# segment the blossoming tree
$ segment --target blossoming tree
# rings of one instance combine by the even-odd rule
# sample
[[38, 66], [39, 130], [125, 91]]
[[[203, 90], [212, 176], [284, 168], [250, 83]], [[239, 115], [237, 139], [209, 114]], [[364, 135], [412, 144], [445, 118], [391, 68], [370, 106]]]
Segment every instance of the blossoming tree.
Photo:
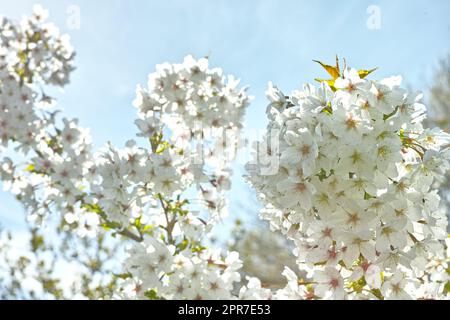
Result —
[[331, 80], [320, 80], [320, 86], [309, 85], [287, 96], [270, 83], [266, 94], [270, 102], [266, 112], [269, 122], [264, 139], [255, 145], [255, 158], [247, 164], [248, 180], [265, 206], [260, 217], [269, 221], [272, 229], [293, 241], [298, 268], [307, 275], [300, 280], [290, 268], [285, 268], [286, 287], [277, 289], [266, 288], [258, 278], [241, 279], [239, 271], [242, 265], [239, 254], [210, 246], [207, 237], [227, 214], [226, 191], [231, 188], [231, 165], [237, 150], [243, 146], [242, 131], [245, 111], [251, 99], [233, 76], [225, 76], [221, 69], [209, 67], [207, 58], [196, 59], [188, 55], [181, 64], [159, 64], [145, 86], [138, 86], [134, 103], [137, 110], [137, 133], [146, 143], [130, 140], [121, 148], [109, 144], [99, 151], [93, 151], [88, 130], [81, 128], [76, 120], [59, 118], [52, 106], [54, 101], [41, 88], [67, 85], [73, 68], [74, 52], [68, 41], [53, 25], [45, 22], [47, 12], [36, 6], [34, 13], [19, 24], [3, 17], [0, 22], [0, 126], [1, 152], [15, 153], [0, 160], [0, 174], [4, 187], [12, 192], [25, 207], [31, 220], [38, 225], [55, 214], [69, 232], [83, 238], [97, 238], [109, 232], [128, 240], [129, 247], [112, 297], [130, 299], [363, 299], [444, 298], [449, 296], [449, 266], [445, 243], [447, 221], [434, 185], [448, 169], [448, 150], [441, 147], [448, 143], [450, 136], [438, 129], [423, 129], [425, 107], [420, 101], [421, 95], [410, 93], [400, 87], [401, 78], [393, 77], [379, 81], [367, 80], [368, 71], [321, 64], [331, 76]]

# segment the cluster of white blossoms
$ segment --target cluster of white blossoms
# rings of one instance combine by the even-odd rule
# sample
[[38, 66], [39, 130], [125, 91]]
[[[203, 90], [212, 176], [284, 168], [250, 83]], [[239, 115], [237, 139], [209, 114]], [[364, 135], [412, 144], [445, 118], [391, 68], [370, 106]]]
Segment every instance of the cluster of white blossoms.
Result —
[[[280, 230], [295, 242], [297, 259], [300, 268], [306, 270], [311, 280], [304, 297], [369, 299], [374, 298], [403, 298], [440, 297], [449, 278], [431, 282], [425, 266], [432, 260], [446, 269], [445, 254], [442, 242], [446, 237], [447, 220], [445, 211], [440, 208], [438, 191], [432, 183], [438, 181], [448, 169], [450, 135], [438, 129], [424, 129], [422, 125], [425, 108], [420, 101], [421, 95], [408, 93], [400, 87], [401, 77], [393, 77], [377, 81], [364, 79], [367, 73], [347, 68], [341, 73], [335, 67], [332, 80], [323, 81], [318, 88], [307, 84], [302, 91], [294, 91], [288, 98], [277, 88], [270, 84], [267, 94], [270, 103], [267, 110], [269, 121], [265, 138], [258, 145], [257, 159], [247, 165], [249, 180], [266, 206], [260, 216], [270, 222], [273, 229]], [[266, 167], [269, 162], [279, 163], [278, 170], [267, 173]], [[426, 283], [426, 295], [420, 288]]]
[[45, 23], [49, 12], [38, 5], [35, 5], [31, 15], [23, 18], [19, 24], [4, 17], [0, 17], [0, 41], [1, 45], [0, 52], [0, 57], [2, 64], [5, 60], [8, 65], [14, 69], [24, 82], [31, 83], [34, 81], [41, 81], [47, 84], [62, 86], [69, 82], [69, 75], [74, 69], [73, 63], [74, 51], [70, 44], [68, 35], [60, 35], [59, 30], [53, 23]]
[[25, 206], [32, 219], [40, 221], [45, 214], [52, 210], [59, 212], [66, 217], [69, 224], [77, 221], [77, 229], [81, 235], [94, 235], [94, 231], [99, 222], [98, 216], [90, 213], [79, 206], [86, 183], [87, 170], [92, 164], [91, 139], [87, 130], [78, 127], [77, 120], [62, 119], [62, 126], [57, 123], [57, 112], [48, 110], [54, 103], [53, 99], [42, 91], [43, 86], [48, 85], [62, 86], [68, 83], [70, 73], [74, 70], [73, 63], [74, 53], [66, 35], [60, 35], [58, 29], [52, 24], [45, 22], [48, 12], [35, 5], [33, 15], [24, 18], [19, 25], [1, 16], [0, 41], [1, 45], [0, 64], [0, 120], [1, 154], [9, 147], [13, 147], [16, 153], [9, 152], [8, 156], [3, 158], [0, 163], [0, 174], [5, 189], [12, 191]]
[[132, 298], [155, 297], [167, 299], [229, 299], [236, 298], [233, 294], [234, 284], [240, 282], [240, 275], [238, 271], [242, 265], [237, 252], [228, 252], [225, 256], [219, 251], [203, 250], [199, 252], [192, 252], [192, 250], [184, 250], [178, 253], [175, 246], [168, 246], [154, 237], [145, 239], [143, 243], [135, 246], [129, 251], [130, 257], [126, 262], [125, 268], [133, 277], [126, 280], [122, 285], [121, 297]]
[[[129, 140], [124, 149], [118, 149], [110, 144], [96, 154], [92, 154], [91, 139], [88, 131], [78, 127], [77, 120], [62, 119], [62, 126], [57, 123], [56, 113], [46, 109], [54, 101], [44, 93], [39, 94], [36, 89], [42, 85], [65, 85], [72, 70], [73, 50], [56, 31], [53, 26], [45, 23], [47, 12], [37, 6], [33, 15], [20, 25], [3, 18], [2, 41], [1, 80], [0, 84], [2, 153], [9, 154], [12, 146], [17, 153], [2, 159], [0, 173], [4, 188], [11, 191], [24, 204], [32, 220], [41, 221], [51, 212], [60, 213], [64, 223], [81, 236], [97, 237], [100, 226], [136, 241], [136, 245], [130, 249], [126, 265], [128, 281], [145, 284], [144, 296], [154, 293], [159, 297], [169, 297], [173, 295], [163, 283], [175, 283], [177, 277], [187, 282], [188, 262], [200, 273], [198, 280], [190, 282], [191, 292], [195, 292], [195, 297], [211, 297], [215, 294], [203, 289], [209, 282], [215, 293], [217, 277], [217, 297], [230, 297], [234, 282], [239, 280], [240, 263], [236, 253], [221, 254], [202, 246], [215, 223], [226, 214], [225, 191], [229, 189], [231, 171], [229, 167], [236, 150], [244, 113], [250, 99], [232, 77], [224, 78], [220, 69], [207, 69], [207, 59], [196, 60], [189, 55], [182, 64], [163, 64], [150, 78], [149, 91], [139, 90], [135, 104], [139, 110], [138, 127], [142, 130], [144, 123], [154, 123], [158, 125], [151, 131], [147, 129], [138, 135], [148, 138], [151, 148], [139, 147], [135, 141]], [[198, 203], [208, 214], [185, 208], [192, 203], [181, 196], [192, 186], [199, 191]], [[152, 272], [145, 260], [159, 261], [161, 252], [169, 253], [168, 262]], [[173, 91], [185, 100], [186, 109], [174, 105]], [[129, 298], [125, 285], [118, 295]], [[189, 293], [178, 292], [178, 296], [191, 297]], [[180, 269], [184, 258], [187, 269]], [[189, 129], [196, 121], [196, 130]], [[143, 261], [142, 250], [148, 253]], [[173, 274], [175, 267], [181, 270]], [[149, 104], [150, 96], [154, 103]]]
[[136, 99], [133, 104], [138, 108], [140, 119], [136, 121], [142, 136], [150, 137], [164, 125], [173, 131], [173, 140], [181, 139], [180, 143], [199, 134], [206, 135], [210, 134], [214, 137], [222, 137], [222, 130], [238, 130], [242, 127], [242, 123], [246, 108], [251, 98], [245, 94], [246, 88], [238, 89], [239, 81], [232, 76], [224, 77], [221, 68], [208, 69], [208, 58], [196, 59], [188, 55], [181, 64], [173, 64], [165, 63], [156, 66], [156, 72], [149, 75], [148, 90], [138, 86]]
[[[116, 298], [261, 299], [369, 298], [442, 297], [443, 287], [449, 283], [448, 255], [442, 243], [446, 236], [446, 217], [439, 205], [439, 196], [435, 185], [449, 167], [447, 149], [450, 136], [437, 129], [424, 129], [421, 124], [425, 109], [417, 95], [412, 95], [400, 88], [399, 78], [391, 78], [376, 82], [363, 79], [366, 73], [348, 69], [318, 88], [310, 86], [287, 97], [275, 87], [269, 87], [268, 132], [255, 163], [247, 166], [251, 182], [266, 205], [261, 216], [295, 242], [299, 268], [307, 272], [308, 280], [300, 279], [287, 267], [282, 275], [288, 280], [286, 288], [270, 291], [259, 279], [251, 278], [242, 286], [239, 271], [242, 265], [237, 253], [206, 248], [213, 228], [227, 213], [226, 191], [230, 189], [231, 164], [239, 147], [245, 111], [251, 98], [232, 76], [224, 77], [220, 68], [209, 69], [207, 58], [195, 59], [188, 55], [181, 64], [161, 64], [149, 78], [148, 88], [138, 87], [134, 105], [138, 110], [137, 126], [148, 147], [130, 139], [122, 150], [110, 144], [93, 154], [89, 131], [79, 127], [77, 120], [57, 119], [57, 112], [47, 110], [54, 100], [37, 89], [46, 85], [65, 86], [72, 70], [74, 54], [66, 36], [61, 36], [53, 25], [44, 23], [48, 13], [37, 5], [32, 16], [24, 19], [20, 25], [1, 17], [0, 42], [0, 156], [0, 177], [5, 188], [10, 190], [24, 204], [32, 219], [40, 222], [51, 212], [60, 213], [64, 228], [83, 237], [97, 237], [103, 231], [110, 231], [135, 241], [129, 249]], [[279, 167], [266, 170], [266, 163], [279, 163]]]
[[[213, 227], [227, 212], [225, 193], [230, 187], [231, 163], [240, 145], [239, 137], [244, 114], [250, 99], [244, 89], [237, 89], [238, 82], [231, 76], [224, 78], [221, 69], [209, 69], [207, 58], [196, 59], [188, 55], [181, 64], [158, 64], [156, 73], [150, 75], [147, 90], [139, 86], [134, 104], [138, 109], [139, 118], [136, 123], [140, 131], [139, 136], [147, 138], [151, 145], [151, 150], [139, 149], [133, 141], [128, 142], [126, 151], [110, 151], [103, 156], [107, 159], [98, 171], [103, 178], [101, 188], [108, 191], [98, 203], [109, 215], [123, 207], [129, 209], [122, 217], [123, 224], [131, 216], [145, 224], [148, 231], [142, 234], [142, 242], [137, 243], [128, 251], [129, 256], [126, 262], [123, 291], [118, 293], [118, 297], [135, 298], [147, 297], [201, 299], [229, 299], [233, 297], [234, 284], [240, 280], [238, 270], [242, 265], [236, 252], [223, 253], [207, 249], [204, 244]], [[182, 200], [196, 189], [199, 196], [194, 200]], [[120, 216], [116, 214], [111, 219], [117, 222]], [[198, 202], [200, 211], [193, 209]], [[145, 205], [148, 213], [142, 213]]]
[[225, 77], [220, 68], [208, 68], [208, 58], [195, 59], [188, 55], [181, 64], [164, 63], [156, 66], [156, 72], [149, 75], [147, 90], [138, 85], [134, 105], [138, 110], [138, 117], [136, 124], [140, 131], [139, 136], [150, 139], [154, 154], [161, 139], [160, 135], [169, 136], [167, 143], [172, 148], [164, 148], [155, 164], [146, 170], [150, 175], [149, 182], [155, 185], [154, 189], [166, 195], [182, 191], [193, 184], [198, 188], [200, 198], [210, 210], [217, 212], [217, 217], [223, 217], [226, 213], [226, 200], [223, 192], [230, 188], [230, 165], [236, 154], [236, 150], [241, 146], [240, 133], [246, 109], [251, 99], [246, 93], [246, 88], [238, 89], [239, 81], [230, 76]]

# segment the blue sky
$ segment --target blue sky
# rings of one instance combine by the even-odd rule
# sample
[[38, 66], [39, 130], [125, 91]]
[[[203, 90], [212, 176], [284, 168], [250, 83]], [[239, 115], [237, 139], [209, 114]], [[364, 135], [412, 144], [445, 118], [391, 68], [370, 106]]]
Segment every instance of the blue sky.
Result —
[[[101, 147], [109, 140], [121, 147], [136, 131], [134, 125], [135, 111], [131, 104], [137, 83], [146, 83], [148, 73], [153, 72], [155, 64], [166, 61], [179, 63], [186, 54], [193, 54], [198, 57], [210, 54], [210, 62], [241, 79], [242, 83], [251, 86], [250, 93], [256, 97], [247, 113], [247, 126], [262, 129], [265, 125], [265, 102], [264, 92], [268, 81], [272, 81], [286, 92], [299, 87], [305, 82], [312, 82], [315, 77], [324, 75], [322, 70], [311, 59], [333, 62], [335, 54], [346, 58], [349, 65], [362, 68], [379, 67], [373, 78], [401, 74], [409, 86], [422, 90], [426, 89], [437, 60], [450, 52], [450, 23], [448, 17], [450, 10], [450, 1], [442, 0], [374, 1], [293, 1], [219, 0], [113, 1], [100, 0], [92, 1], [41, 1], [37, 2], [50, 10], [50, 20], [59, 25], [62, 32], [69, 33], [77, 53], [76, 61], [77, 69], [73, 74], [71, 83], [64, 92], [57, 92], [58, 103], [69, 117], [78, 117], [82, 126], [91, 128], [96, 147]], [[21, 210], [10, 195], [0, 192], [0, 224], [15, 227], [22, 217]], [[0, 14], [17, 19], [29, 12], [36, 1], [20, 0], [12, 1], [0, 0]], [[238, 177], [234, 180], [237, 188], [231, 195], [233, 216], [240, 216], [238, 202], [246, 202], [242, 197], [243, 181]], [[381, 17], [380, 29], [369, 29], [366, 24], [370, 16], [366, 9], [372, 5], [379, 6]], [[70, 29], [67, 24], [69, 16], [67, 9], [73, 5], [80, 7], [81, 24], [79, 29]]]

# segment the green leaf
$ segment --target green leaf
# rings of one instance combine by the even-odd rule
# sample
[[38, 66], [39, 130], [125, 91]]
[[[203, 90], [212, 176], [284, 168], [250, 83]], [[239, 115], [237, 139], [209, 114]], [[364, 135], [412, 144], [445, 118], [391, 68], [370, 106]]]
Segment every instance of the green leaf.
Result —
[[32, 251], [35, 252], [41, 247], [44, 245], [44, 238], [41, 236], [37, 235], [32, 237], [31, 242]]
[[144, 295], [148, 298], [152, 300], [160, 300], [160, 299], [157, 295], [157, 294], [156, 290], [152, 289], [153, 290], [149, 290], [144, 293]]
[[327, 176], [326, 172], [322, 167], [319, 172], [319, 173], [316, 174], [316, 175], [319, 179], [321, 182], [327, 178]]
[[394, 115], [395, 115], [398, 110], [399, 107], [398, 106], [389, 114], [384, 114], [383, 116], [383, 120], [385, 121]]
[[35, 165], [33, 164], [29, 164], [25, 169], [25, 171], [30, 172], [35, 172]]
[[204, 247], [200, 245], [194, 247], [190, 250], [194, 253], [199, 252], [206, 250], [206, 247]]
[[151, 230], [155, 227], [152, 225], [146, 225], [142, 228], [142, 232], [146, 232]]
[[365, 192], [364, 195], [364, 200], [368, 200], [373, 198], [377, 198], [376, 197], [369, 194], [370, 193]]
[[445, 284], [444, 289], [444, 294], [446, 294], [450, 293], [450, 281], [449, 281]]
[[384, 298], [380, 290], [378, 289], [374, 289], [370, 290], [371, 293], [380, 300], [384, 300]]
[[113, 274], [113, 276], [121, 279], [125, 279], [124, 280], [132, 277], [131, 273], [125, 273], [121, 274]]
[[363, 289], [366, 284], [366, 282], [364, 276], [359, 279], [359, 280], [351, 282], [348, 285], [348, 287], [352, 289], [356, 292], [358, 293], [362, 292]]
[[116, 222], [112, 222], [108, 221], [109, 222], [102, 223], [101, 226], [103, 229], [107, 231], [111, 229], [119, 229], [121, 226], [121, 224]]
[[184, 239], [181, 243], [177, 244], [176, 247], [178, 251], [179, 252], [180, 252], [184, 251], [187, 247], [189, 243], [187, 239]]
[[157, 154], [161, 154], [162, 153], [167, 149], [171, 147], [171, 145], [166, 141], [161, 141], [159, 144], [159, 146], [157, 150], [156, 151]]
[[368, 70], [358, 70], [358, 73], [361, 79], [365, 78], [367, 76], [374, 71], [378, 69], [378, 67]]
[[35, 32], [29, 40], [29, 41], [34, 42], [39, 42], [37, 41], [41, 40], [41, 33], [39, 32]]
[[140, 230], [142, 226], [141, 219], [142, 216], [139, 216], [139, 217], [135, 219], [134, 226], [139, 230]]
[[320, 64], [327, 72], [332, 78], [334, 80], [340, 77], [340, 72], [338, 64], [335, 66], [328, 65], [322, 62], [317, 60], [312, 60], [315, 62]]
[[101, 215], [102, 214], [104, 213], [100, 206], [97, 204], [89, 204], [85, 203], [80, 206], [88, 211], [96, 213]]
[[27, 53], [25, 51], [21, 50], [19, 50], [18, 55], [19, 60], [22, 64], [26, 64], [27, 60]]
[[321, 83], [324, 82], [326, 82], [334, 92], [337, 90], [334, 85], [335, 81], [334, 79], [327, 79], [315, 78], [314, 80]]

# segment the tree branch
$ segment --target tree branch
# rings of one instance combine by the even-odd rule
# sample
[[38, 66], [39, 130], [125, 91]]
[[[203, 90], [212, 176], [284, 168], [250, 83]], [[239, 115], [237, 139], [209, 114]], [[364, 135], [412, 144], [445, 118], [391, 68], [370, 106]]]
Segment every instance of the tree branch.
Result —
[[126, 229], [124, 229], [117, 232], [117, 233], [121, 235], [129, 238], [137, 242], [141, 242], [143, 241], [143, 237], [141, 236], [139, 236], [130, 231]]

